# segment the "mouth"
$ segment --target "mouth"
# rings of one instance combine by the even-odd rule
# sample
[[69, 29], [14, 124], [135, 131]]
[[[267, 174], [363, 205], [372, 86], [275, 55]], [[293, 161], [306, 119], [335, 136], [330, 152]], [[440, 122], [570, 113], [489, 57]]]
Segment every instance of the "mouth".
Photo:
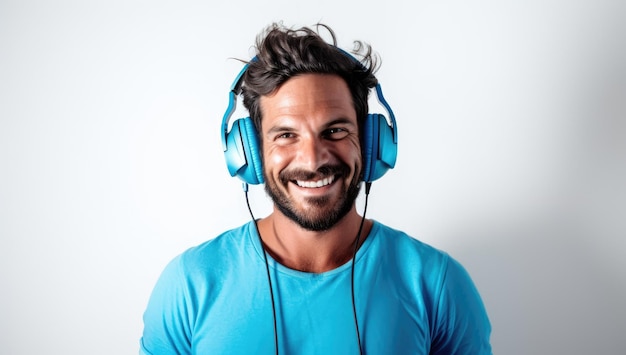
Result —
[[339, 165], [326, 165], [319, 168], [315, 171], [293, 170], [288, 170], [282, 171], [279, 175], [279, 180], [286, 186], [289, 184], [294, 184], [291, 186], [297, 186], [302, 193], [307, 190], [313, 193], [322, 193], [333, 186], [337, 185], [337, 182], [346, 177], [350, 171], [348, 166], [344, 164], [343, 165], [337, 164]]
[[331, 184], [335, 181], [335, 176], [330, 176], [325, 178], [317, 180], [295, 180], [294, 183], [300, 187], [307, 188], [319, 188], [330, 185]]

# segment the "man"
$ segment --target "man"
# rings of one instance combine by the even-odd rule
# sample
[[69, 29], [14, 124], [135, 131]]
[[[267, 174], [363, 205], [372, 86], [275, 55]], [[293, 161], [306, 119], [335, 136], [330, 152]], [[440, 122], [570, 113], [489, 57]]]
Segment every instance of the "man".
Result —
[[[274, 204], [273, 212], [265, 218], [252, 221], [184, 252], [167, 266], [156, 285], [144, 316], [145, 327], [141, 343], [141, 354], [491, 354], [489, 321], [479, 294], [462, 266], [446, 254], [358, 213], [354, 202], [364, 181], [368, 193], [370, 184], [395, 164], [397, 133], [393, 116], [374, 75], [376, 63], [369, 46], [358, 42], [362, 61], [337, 48], [334, 32], [326, 26], [333, 43], [329, 45], [311, 28], [293, 30], [274, 23], [257, 40], [257, 54], [242, 71], [233, 85], [230, 104], [221, 126], [227, 164], [231, 173], [252, 184], [263, 183]], [[390, 122], [382, 115], [368, 113], [368, 94], [373, 87], [390, 116]], [[237, 120], [228, 128], [235, 100], [241, 91], [251, 117]]]

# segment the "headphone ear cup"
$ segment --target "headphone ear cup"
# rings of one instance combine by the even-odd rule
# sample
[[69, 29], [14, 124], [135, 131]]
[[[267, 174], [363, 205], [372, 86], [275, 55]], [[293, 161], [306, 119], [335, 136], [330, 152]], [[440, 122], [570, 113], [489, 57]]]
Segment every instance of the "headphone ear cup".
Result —
[[363, 133], [364, 136], [362, 144], [363, 144], [362, 150], [363, 158], [363, 181], [367, 182], [371, 182], [372, 170], [375, 163], [374, 161], [376, 152], [374, 151], [378, 144], [375, 140], [377, 139], [378, 135], [377, 129], [378, 129], [377, 125], [373, 124], [375, 118], [373, 114], [369, 114], [364, 122], [364, 126]]
[[245, 182], [251, 184], [260, 184], [264, 183], [263, 172], [258, 139], [253, 121], [248, 117], [234, 121], [231, 130], [227, 133], [226, 140], [226, 149], [224, 153], [228, 169], [231, 176], [237, 176]]
[[371, 182], [380, 178], [390, 169], [394, 167], [397, 159], [397, 143], [394, 142], [393, 135], [393, 129], [382, 114], [369, 114], [365, 120], [364, 129], [363, 152], [363, 181], [367, 182]]

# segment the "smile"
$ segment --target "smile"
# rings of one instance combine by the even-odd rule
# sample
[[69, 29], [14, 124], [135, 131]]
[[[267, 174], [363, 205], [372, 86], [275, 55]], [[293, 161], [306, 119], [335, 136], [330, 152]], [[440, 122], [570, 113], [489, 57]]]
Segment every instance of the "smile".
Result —
[[335, 178], [334, 176], [330, 176], [330, 177], [315, 181], [308, 181], [296, 180], [296, 184], [301, 187], [310, 188], [318, 188], [323, 187], [329, 185], [334, 182]]

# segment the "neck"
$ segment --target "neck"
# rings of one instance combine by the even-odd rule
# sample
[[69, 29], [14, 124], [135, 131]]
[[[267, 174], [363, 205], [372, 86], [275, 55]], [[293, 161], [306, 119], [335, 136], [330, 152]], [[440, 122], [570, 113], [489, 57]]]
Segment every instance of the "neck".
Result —
[[[258, 224], [265, 249], [275, 260], [289, 268], [305, 272], [320, 273], [334, 269], [348, 262], [353, 256], [357, 235], [360, 229], [359, 245], [364, 241], [372, 226], [372, 221], [364, 220], [357, 213], [354, 206], [351, 211], [333, 227], [326, 231], [312, 231], [304, 229], [275, 209], [267, 218], [260, 220]], [[360, 228], [362, 221], [364, 227]]]

